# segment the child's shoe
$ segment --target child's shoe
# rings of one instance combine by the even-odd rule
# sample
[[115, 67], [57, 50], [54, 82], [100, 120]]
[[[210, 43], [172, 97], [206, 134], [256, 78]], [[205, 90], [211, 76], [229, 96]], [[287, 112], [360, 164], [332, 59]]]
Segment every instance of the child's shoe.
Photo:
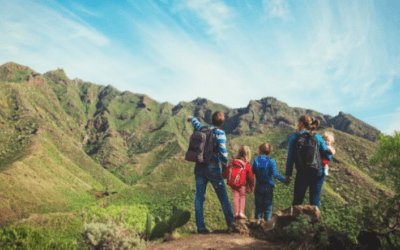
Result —
[[240, 218], [240, 217], [239, 213], [235, 213], [234, 216], [234, 218]]
[[246, 215], [242, 212], [239, 213], [239, 218], [243, 219], [247, 219]]

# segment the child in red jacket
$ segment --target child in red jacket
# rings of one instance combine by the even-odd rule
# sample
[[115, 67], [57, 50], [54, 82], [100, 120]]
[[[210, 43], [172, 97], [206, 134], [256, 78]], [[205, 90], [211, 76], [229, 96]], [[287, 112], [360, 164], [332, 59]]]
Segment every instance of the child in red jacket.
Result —
[[250, 149], [246, 146], [241, 146], [238, 151], [235, 158], [233, 159], [225, 169], [222, 175], [224, 178], [228, 179], [228, 184], [231, 188], [233, 196], [233, 201], [235, 213], [235, 218], [239, 218], [246, 219], [244, 212], [246, 193], [250, 193], [253, 191], [254, 183], [254, 178], [251, 166], [249, 162], [251, 158], [251, 154]]

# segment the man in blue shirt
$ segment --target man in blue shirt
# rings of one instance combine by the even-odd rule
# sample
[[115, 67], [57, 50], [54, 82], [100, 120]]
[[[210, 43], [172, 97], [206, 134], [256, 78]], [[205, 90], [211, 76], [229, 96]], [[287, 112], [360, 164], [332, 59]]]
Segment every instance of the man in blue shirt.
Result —
[[[204, 234], [209, 233], [209, 230], [205, 227], [204, 218], [203, 206], [205, 198], [206, 188], [208, 181], [212, 184], [221, 204], [225, 217], [228, 228], [229, 228], [234, 218], [230, 202], [227, 193], [224, 180], [221, 175], [221, 169], [219, 166], [219, 162], [221, 162], [223, 172], [228, 162], [228, 155], [226, 147], [226, 136], [224, 131], [220, 129], [225, 120], [224, 112], [220, 111], [216, 111], [212, 116], [212, 124], [209, 128], [217, 128], [213, 130], [213, 138], [214, 150], [211, 163], [205, 166], [196, 163], [194, 171], [196, 183], [195, 213], [196, 217], [196, 224], [198, 232]], [[204, 126], [194, 117], [190, 117], [186, 120], [192, 124], [197, 132]]]

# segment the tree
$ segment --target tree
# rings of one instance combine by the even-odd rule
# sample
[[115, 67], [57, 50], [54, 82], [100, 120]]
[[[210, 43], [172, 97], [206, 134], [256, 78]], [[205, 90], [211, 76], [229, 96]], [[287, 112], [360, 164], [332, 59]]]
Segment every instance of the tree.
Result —
[[371, 157], [370, 162], [375, 165], [380, 163], [387, 167], [387, 172], [385, 175], [382, 170], [379, 172], [379, 176], [385, 179], [387, 175], [391, 175], [394, 182], [397, 194], [400, 194], [400, 133], [396, 131], [394, 136], [387, 136], [379, 135], [379, 148], [377, 152]]
[[[364, 200], [364, 204], [360, 218], [364, 226], [368, 231], [373, 232], [378, 236], [385, 237], [389, 247], [395, 250], [395, 245], [399, 245], [398, 239], [400, 238], [400, 132], [395, 132], [394, 136], [379, 135], [379, 146], [378, 150], [370, 159], [371, 164], [375, 165], [380, 164], [382, 165], [381, 169], [378, 173], [378, 177], [382, 180], [386, 180], [388, 176], [393, 180], [395, 188], [395, 194], [393, 197], [381, 196], [371, 207], [368, 200]], [[395, 243], [391, 241], [395, 239]]]

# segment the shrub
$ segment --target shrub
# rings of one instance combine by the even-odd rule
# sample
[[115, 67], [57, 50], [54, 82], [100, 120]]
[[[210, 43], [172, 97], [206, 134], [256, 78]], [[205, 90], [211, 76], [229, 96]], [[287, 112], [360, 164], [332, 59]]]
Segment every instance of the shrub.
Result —
[[88, 249], [93, 250], [103, 249], [106, 250], [111, 249], [109, 250], [119, 249], [123, 250], [138, 249], [147, 249], [145, 244], [136, 233], [131, 232], [122, 222], [118, 224], [111, 220], [104, 223], [100, 222], [85, 223], [83, 227], [82, 238], [83, 243]]
[[339, 203], [329, 203], [329, 208], [322, 211], [321, 217], [324, 223], [325, 224], [336, 232], [341, 232], [345, 233], [351, 239], [353, 243], [357, 242], [356, 238], [363, 226], [357, 221], [355, 214], [359, 213], [359, 208], [353, 207], [359, 204], [351, 204], [343, 205]]
[[328, 236], [325, 232], [321, 232], [320, 227], [318, 223], [311, 224], [309, 218], [301, 214], [297, 217], [297, 221], [291, 222], [288, 226], [284, 227], [284, 231], [290, 235], [293, 240], [289, 246], [293, 248], [300, 249], [314, 249], [314, 244], [316, 248], [317, 247], [325, 246], [329, 245]]
[[387, 242], [383, 242], [384, 248], [393, 249], [400, 247], [400, 170], [400, 132], [395, 132], [393, 136], [389, 136], [379, 135], [379, 147], [377, 152], [370, 158], [370, 162], [375, 165], [379, 164], [383, 165], [378, 172], [377, 178], [383, 181], [389, 176], [393, 181], [395, 189], [395, 193], [394, 197], [381, 196], [378, 200], [371, 204], [371, 202], [367, 199], [363, 199], [363, 205], [362, 212], [358, 214], [358, 218], [366, 231], [378, 236], [383, 237]]
[[[127, 226], [132, 228], [136, 227], [138, 231], [143, 232], [145, 231], [146, 227], [148, 209], [147, 206], [140, 204], [135, 204], [128, 206], [121, 206], [111, 205], [106, 208], [102, 208], [96, 205], [90, 207], [82, 214], [81, 214], [84, 218], [84, 222], [90, 222], [94, 220], [98, 222], [102, 219], [104, 219], [108, 216], [112, 218], [118, 222], [123, 222]], [[154, 221], [152, 224], [154, 225]]]
[[18, 249], [43, 250], [57, 249], [62, 250], [76, 250], [77, 248], [73, 243], [65, 242], [60, 239], [56, 239], [52, 238], [47, 235], [42, 234], [41, 230], [30, 226], [24, 225], [20, 225], [14, 228], [4, 227], [0, 232], [0, 248], [5, 250]]

